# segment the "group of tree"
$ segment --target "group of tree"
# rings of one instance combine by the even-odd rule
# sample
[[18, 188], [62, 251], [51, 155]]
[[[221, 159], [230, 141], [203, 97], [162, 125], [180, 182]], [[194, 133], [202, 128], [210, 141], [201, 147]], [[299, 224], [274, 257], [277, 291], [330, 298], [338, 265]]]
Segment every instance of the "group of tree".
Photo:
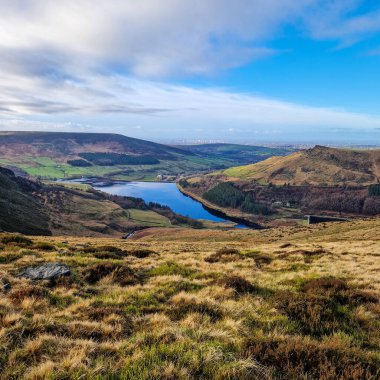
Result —
[[380, 184], [373, 184], [368, 187], [368, 195], [373, 197], [377, 197], [380, 196]]
[[232, 184], [228, 182], [223, 182], [218, 184], [209, 190], [203, 193], [203, 198], [208, 201], [222, 207], [227, 207], [236, 208], [240, 209], [245, 212], [254, 214], [269, 215], [271, 212], [270, 208], [264, 204], [257, 202], [253, 194], [245, 193], [236, 187]]
[[150, 209], [163, 216], [164, 216], [169, 219], [172, 225], [187, 225], [191, 227], [196, 229], [200, 229], [204, 227], [202, 222], [196, 219], [193, 219], [187, 216], [175, 213], [170, 207], [153, 202], [150, 202], [148, 205]]
[[101, 152], [95, 153], [88, 152], [79, 154], [80, 157], [85, 160], [90, 162], [95, 165], [104, 166], [127, 165], [150, 165], [159, 164], [160, 161], [154, 157], [146, 155], [139, 156], [135, 155], [120, 154], [120, 153]]
[[67, 163], [72, 166], [79, 167], [89, 167], [93, 165], [89, 162], [83, 159], [75, 159], [73, 160], [68, 160]]

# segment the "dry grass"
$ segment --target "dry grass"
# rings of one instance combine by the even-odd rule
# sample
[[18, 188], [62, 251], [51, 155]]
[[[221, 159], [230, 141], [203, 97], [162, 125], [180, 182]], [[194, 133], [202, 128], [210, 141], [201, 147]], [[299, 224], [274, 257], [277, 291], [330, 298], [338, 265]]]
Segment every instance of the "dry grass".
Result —
[[[11, 290], [2, 292], [0, 300], [0, 371], [2, 379], [60, 379], [64, 378], [83, 379], [109, 378], [138, 379], [374, 379], [380, 378], [380, 237], [377, 219], [365, 222], [345, 223], [308, 228], [286, 228], [269, 231], [197, 231], [198, 236], [194, 237], [194, 231], [155, 229], [144, 231], [133, 240], [59, 237], [29, 239], [18, 236], [0, 235], [0, 285], [11, 284]], [[17, 276], [22, 267], [50, 262], [65, 262], [72, 270], [71, 277], [47, 281], [32, 282]]]

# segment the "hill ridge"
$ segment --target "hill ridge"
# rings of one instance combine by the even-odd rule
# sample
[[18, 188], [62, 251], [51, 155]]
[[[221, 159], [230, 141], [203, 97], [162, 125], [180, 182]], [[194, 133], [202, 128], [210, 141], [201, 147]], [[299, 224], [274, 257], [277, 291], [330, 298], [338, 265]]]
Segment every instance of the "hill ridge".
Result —
[[380, 150], [355, 150], [332, 148], [318, 145], [313, 148], [297, 152], [285, 157], [273, 157], [255, 164], [227, 169], [222, 172], [227, 177], [264, 183], [271, 183], [281, 185], [289, 183], [293, 185], [348, 185], [352, 186], [357, 185], [367, 185], [380, 182]]

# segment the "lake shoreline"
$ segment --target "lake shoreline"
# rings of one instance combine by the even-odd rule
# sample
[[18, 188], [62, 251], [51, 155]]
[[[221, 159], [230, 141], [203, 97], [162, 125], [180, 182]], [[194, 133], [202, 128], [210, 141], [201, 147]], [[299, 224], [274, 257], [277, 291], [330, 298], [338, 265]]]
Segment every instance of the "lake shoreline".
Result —
[[[241, 228], [254, 229], [262, 229], [262, 226], [244, 219], [232, 216], [208, 206], [181, 190], [177, 182], [161, 181], [135, 181], [111, 180], [107, 178], [95, 177], [82, 177], [84, 178], [66, 179], [61, 179], [56, 182], [62, 182], [79, 183], [92, 186], [96, 190], [101, 191], [105, 193], [136, 198], [142, 198], [147, 203], [151, 202], [166, 205], [171, 208], [173, 212], [177, 213], [184, 216], [188, 216], [194, 219], [222, 223], [235, 223], [235, 225], [227, 228], [237, 229]], [[185, 205], [189, 209], [185, 211], [176, 209], [172, 199], [167, 202], [159, 197], [156, 199], [146, 199], [143, 194], [136, 193], [132, 194], [123, 194], [120, 190], [116, 193], [106, 190], [114, 187], [128, 185], [138, 184], [157, 185], [173, 185], [176, 191], [174, 198], [177, 193], [181, 195], [181, 197], [187, 198], [196, 203], [196, 208], [201, 207], [202, 211], [198, 209], [196, 215], [190, 213], [194, 211], [194, 205]], [[166, 190], [161, 193], [164, 194], [168, 191]], [[157, 190], [158, 195], [161, 190]]]
[[246, 225], [248, 228], [260, 230], [266, 228], [259, 224], [240, 217], [232, 216], [221, 210], [213, 207], [204, 201], [201, 197], [197, 197], [193, 194], [184, 190], [185, 189], [181, 186], [176, 181], [176, 185], [179, 191], [184, 195], [202, 204], [203, 207], [209, 212], [217, 216], [223, 217], [223, 218], [234, 222], [238, 224]]

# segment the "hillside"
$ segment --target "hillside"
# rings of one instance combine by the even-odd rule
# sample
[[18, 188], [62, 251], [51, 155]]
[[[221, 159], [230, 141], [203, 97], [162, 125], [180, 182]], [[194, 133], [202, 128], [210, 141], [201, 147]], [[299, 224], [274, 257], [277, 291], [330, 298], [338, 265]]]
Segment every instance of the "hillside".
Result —
[[195, 154], [201, 155], [205, 157], [216, 159], [221, 157], [225, 160], [229, 162], [230, 166], [234, 166], [255, 163], [266, 159], [273, 156], [285, 156], [295, 151], [289, 148], [273, 148], [261, 146], [256, 146], [236, 144], [218, 143], [214, 144], [210, 144], [188, 145], [178, 146], [178, 148], [189, 151]]
[[272, 183], [278, 185], [288, 184], [295, 185], [351, 185], [355, 186], [362, 185], [367, 185], [380, 182], [380, 150], [361, 150], [361, 151], [337, 149], [320, 146], [317, 146], [308, 150], [297, 152], [285, 157], [272, 157], [264, 161], [251, 165], [224, 170], [223, 174], [230, 178], [253, 181], [265, 184]]
[[21, 232], [27, 234], [45, 235], [51, 233], [49, 229], [49, 216], [39, 201], [33, 194], [41, 190], [41, 186], [28, 180], [16, 177], [12, 171], [0, 167], [0, 230], [15, 232]]
[[[194, 231], [152, 228], [138, 233], [132, 240], [64, 237], [25, 237], [0, 234], [0, 283], [2, 290], [0, 314], [0, 371], [4, 379], [117, 378], [129, 380], [250, 379], [378, 379], [380, 375], [380, 263], [379, 218], [365, 221], [259, 231], [201, 231], [195, 238]], [[42, 273], [42, 268], [54, 278], [29, 280], [33, 273]]]
[[0, 132], [0, 153], [3, 155], [15, 155], [45, 157], [60, 157], [64, 158], [70, 155], [77, 155], [83, 152], [103, 152], [122, 153], [134, 155], [154, 155], [160, 159], [174, 159], [176, 154], [191, 155], [191, 153], [172, 147], [129, 137], [122, 135], [107, 133], [81, 133], [59, 132]]
[[239, 160], [237, 153], [232, 157], [229, 151], [210, 154], [201, 150], [194, 150], [164, 145], [116, 134], [102, 133], [69, 133], [47, 132], [0, 132], [0, 164], [22, 174], [48, 179], [78, 176], [94, 176], [101, 177], [105, 176], [123, 180], [156, 180], [158, 175], [166, 179], [173, 179], [182, 174], [191, 174], [215, 170], [257, 161], [274, 154], [284, 154], [283, 150], [256, 147], [247, 155], [252, 155], [250, 159], [246, 158]]
[[52, 235], [95, 236], [122, 236], [138, 228], [149, 226], [171, 226], [171, 220], [180, 220], [179, 224], [191, 223], [191, 221], [177, 216], [169, 210], [165, 215], [162, 211], [157, 212], [142, 201], [137, 199], [120, 197], [113, 197], [90, 189], [70, 187], [66, 185], [44, 185], [22, 178], [15, 176], [13, 172], [7, 169], [0, 168], [0, 230], [12, 232], [18, 232], [30, 235]]
[[312, 214], [334, 217], [353, 218], [380, 214], [380, 150], [359, 151], [338, 149], [317, 146], [312, 149], [297, 152], [285, 157], [273, 157], [256, 164], [233, 168], [180, 181], [179, 186], [182, 191], [200, 201], [206, 206], [232, 216], [265, 226], [272, 226], [303, 223], [305, 215]]
[[182, 170], [178, 167], [184, 165], [184, 170], [188, 167], [197, 167], [197, 160], [192, 158], [192, 153], [168, 146], [115, 134], [101, 133], [20, 132], [0, 132], [0, 163], [4, 166], [17, 169], [32, 176], [47, 178], [60, 178], [72, 176], [116, 176], [121, 179], [126, 178], [155, 178], [157, 173], [176, 174]]

